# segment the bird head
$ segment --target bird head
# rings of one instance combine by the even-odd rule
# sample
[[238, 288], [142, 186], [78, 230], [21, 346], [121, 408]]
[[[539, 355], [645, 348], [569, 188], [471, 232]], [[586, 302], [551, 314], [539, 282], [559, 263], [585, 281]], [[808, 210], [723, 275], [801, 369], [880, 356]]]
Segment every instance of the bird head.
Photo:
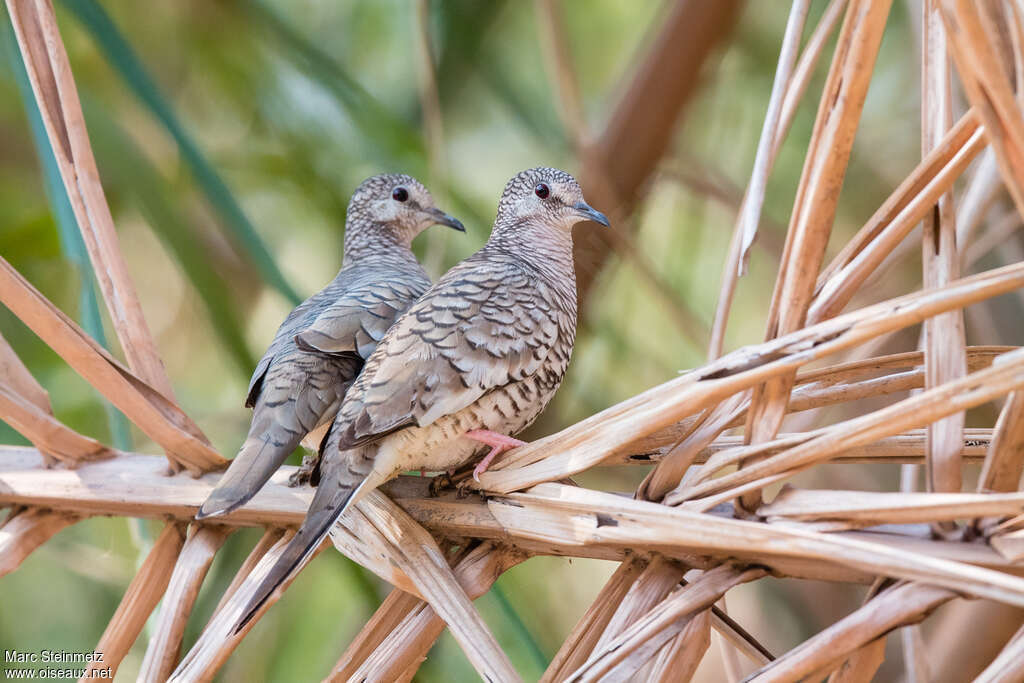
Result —
[[577, 222], [592, 221], [608, 227], [609, 222], [606, 216], [592, 207], [585, 201], [579, 184], [570, 174], [554, 168], [538, 167], [520, 172], [507, 183], [498, 207], [497, 224], [541, 224], [557, 228], [568, 233]]
[[380, 174], [367, 179], [360, 184], [353, 194], [348, 207], [350, 226], [356, 221], [390, 231], [404, 243], [409, 244], [417, 235], [428, 227], [435, 224], [445, 225], [461, 232], [466, 232], [460, 221], [436, 207], [432, 195], [422, 183], [407, 174]]

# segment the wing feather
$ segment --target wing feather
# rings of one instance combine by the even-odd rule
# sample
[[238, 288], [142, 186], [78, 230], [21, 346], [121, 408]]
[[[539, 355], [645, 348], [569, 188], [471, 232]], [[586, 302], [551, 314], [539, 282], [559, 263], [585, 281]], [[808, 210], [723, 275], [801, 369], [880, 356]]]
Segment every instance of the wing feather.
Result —
[[329, 304], [308, 327], [295, 335], [295, 341], [300, 349], [331, 354], [353, 353], [364, 359], [369, 357], [396, 318], [425, 288], [414, 287], [398, 282], [383, 282], [371, 280], [357, 285]]
[[406, 425], [427, 426], [443, 416], [458, 412], [498, 387], [523, 379], [538, 371], [559, 337], [558, 316], [549, 291], [542, 280], [513, 262], [491, 262], [487, 268], [465, 262], [452, 271], [397, 320], [368, 360], [363, 371], [344, 402], [335, 425], [341, 449], [372, 440]]

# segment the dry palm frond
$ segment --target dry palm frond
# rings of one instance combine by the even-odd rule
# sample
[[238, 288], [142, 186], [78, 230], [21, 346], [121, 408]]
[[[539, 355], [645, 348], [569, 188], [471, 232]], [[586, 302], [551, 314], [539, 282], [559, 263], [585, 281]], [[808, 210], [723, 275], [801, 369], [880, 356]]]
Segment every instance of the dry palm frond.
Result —
[[196, 475], [227, 463], [211, 446], [197, 426], [179, 407], [116, 360], [20, 275], [6, 260], [0, 258], [0, 300], [78, 372], [156, 442], [164, 447], [172, 461], [181, 464]]
[[50, 1], [8, 0], [7, 6], [36, 99], [74, 213], [81, 230], [98, 280], [130, 367], [144, 380], [169, 399], [173, 401], [173, 392], [145, 320], [120, 249], [110, 210], [105, 199], [68, 58], [61, 39], [52, 5]]
[[[678, 680], [693, 675], [708, 649], [712, 629], [760, 667], [751, 680], [865, 680], [875, 674], [885, 654], [885, 634], [922, 621], [941, 604], [970, 596], [1024, 608], [1024, 492], [1024, 348], [965, 346], [964, 308], [1024, 287], [1024, 263], [963, 277], [957, 272], [1020, 225], [1019, 213], [980, 226], [1002, 185], [1024, 209], [1024, 19], [1019, 2], [985, 7], [967, 0], [927, 0], [921, 4], [923, 158], [827, 266], [823, 261], [890, 4], [889, 0], [832, 0], [801, 53], [798, 46], [810, 3], [794, 1], [749, 185], [736, 220], [707, 364], [510, 453], [480, 478], [480, 495], [431, 497], [422, 478], [400, 477], [355, 507], [332, 532], [333, 545], [396, 586], [336, 664], [328, 679], [409, 680], [445, 627], [450, 630], [478, 672], [490, 680], [516, 680], [516, 673], [472, 604], [509, 568], [537, 554], [598, 558], [621, 563], [547, 667], [543, 681], [617, 679]], [[191, 517], [212, 488], [223, 460], [174, 400], [121, 256], [85, 130], [71, 72], [49, 0], [7, 0], [43, 121], [127, 359], [127, 368], [107, 353], [6, 262], [0, 259], [0, 300], [194, 478], [168, 475], [160, 458], [112, 451], [55, 420], [46, 393], [0, 337], [0, 413], [36, 446], [0, 449], [0, 505], [13, 509], [0, 530], [0, 574], [9, 572], [62, 528], [93, 515], [161, 518], [166, 523], [96, 647], [115, 670], [163, 599], [139, 677], [149, 680], [211, 680], [252, 626], [230, 631], [254, 590], [287, 543], [310, 501], [309, 491], [285, 486], [291, 468], [283, 468], [250, 503], [212, 525], [195, 525]], [[537, 6], [564, 124], [583, 161], [584, 178], [624, 221], [658, 160], [697, 77], [664, 80], [679, 63], [698, 65], [730, 21], [736, 2], [679, 2], [672, 7], [604, 131], [587, 131], [557, 3], [539, 0]], [[800, 179], [767, 325], [767, 341], [722, 355], [728, 310], [759, 220], [768, 176], [828, 36], [843, 19]], [[863, 606], [777, 658], [713, 604], [732, 589], [769, 575], [873, 585]], [[927, 492], [785, 488], [770, 503], [760, 500], [765, 487], [817, 466], [882, 462], [927, 466]], [[197, 642], [181, 657], [184, 629], [209, 566], [226, 538], [239, 525], [266, 530], [233, 579]], [[923, 289], [839, 314], [894, 257], [923, 219]], [[623, 463], [655, 466], [633, 497], [563, 483], [591, 467]], [[917, 324], [925, 327], [921, 349], [809, 369], [811, 364]], [[979, 680], [1016, 680], [1022, 676], [1024, 633], [1014, 625]], [[841, 404], [848, 415], [822, 424], [781, 431], [786, 415]], [[996, 423], [965, 429], [965, 410], [1006, 397]], [[580, 242], [583, 285], [590, 283], [609, 245]], [[908, 666], [921, 675], [929, 661], [920, 633], [907, 630]], [[441, 122], [433, 71], [425, 95], [437, 156]], [[950, 74], [956, 73], [971, 107], [954, 122]], [[980, 154], [983, 159], [966, 186], [959, 216], [954, 210], [955, 182]], [[974, 492], [961, 490], [964, 463], [982, 464]], [[693, 34], [693, 16], [706, 12], [708, 35]], [[639, 253], [627, 237], [618, 243], [622, 253]], [[420, 31], [425, 32], [426, 2], [420, 2]], [[285, 585], [255, 617], [281, 598]]]
[[92, 460], [111, 456], [112, 452], [96, 440], [79, 434], [62, 423], [54, 417], [48, 394], [37, 382], [4, 338], [0, 335], [0, 412], [8, 422], [40, 450], [48, 466], [60, 461], [72, 466], [79, 461]]

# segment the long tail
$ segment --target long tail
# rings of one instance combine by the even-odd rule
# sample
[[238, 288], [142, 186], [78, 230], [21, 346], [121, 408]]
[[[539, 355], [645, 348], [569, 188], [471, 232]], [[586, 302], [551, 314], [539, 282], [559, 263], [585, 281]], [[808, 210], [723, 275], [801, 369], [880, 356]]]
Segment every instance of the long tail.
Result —
[[352, 482], [349, 486], [335, 481], [323, 481], [317, 489], [308, 513], [299, 530], [258, 587], [233, 632], [237, 633], [248, 623], [275, 591], [292, 575], [300, 570], [330, 531], [332, 527], [354, 500], [356, 492], [363, 488], [359, 482]]
[[272, 424], [266, 429], [252, 429], [240, 450], [214, 489], [195, 515], [198, 520], [228, 513], [248, 502], [266, 483], [299, 444], [306, 432], [293, 431], [282, 424]]

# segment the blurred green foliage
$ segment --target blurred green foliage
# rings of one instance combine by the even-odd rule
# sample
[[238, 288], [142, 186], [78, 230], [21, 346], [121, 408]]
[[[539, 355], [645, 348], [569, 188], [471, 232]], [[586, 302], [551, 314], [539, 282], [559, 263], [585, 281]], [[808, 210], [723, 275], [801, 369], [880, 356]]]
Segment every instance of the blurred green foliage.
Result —
[[[56, 4], [100, 170], [131, 272], [181, 404], [226, 455], [233, 454], [249, 422], [242, 404], [250, 368], [291, 306], [329, 281], [339, 267], [347, 194], [366, 176], [389, 169], [410, 172], [430, 185], [441, 206], [464, 219], [466, 236], [432, 229], [415, 246], [448, 267], [481, 246], [504, 181], [521, 168], [543, 164], [579, 171], [557, 113], [539, 46], [532, 2], [434, 0], [430, 20], [444, 121], [447, 177], [431, 177], [417, 93], [414, 4], [406, 0], [176, 2], [65, 0]], [[710, 322], [735, 211], [705, 191], [678, 181], [672, 170], [686, 169], [729, 189], [745, 185], [769, 94], [788, 2], [750, 2], [728, 43], [703, 74], [703, 86], [634, 219], [638, 247], [699, 318]], [[73, 235], [54, 175], [18, 78], [17, 54], [5, 14], [0, 99], [0, 253], [49, 298], [99, 336], [101, 326], [89, 267]], [[89, 650], [95, 645], [141, 557], [124, 520], [93, 519], [76, 525], [36, 552], [19, 571], [0, 580], [0, 648]], [[581, 331], [570, 375], [542, 423], [545, 431], [564, 426], [703, 362], [704, 351], [687, 342], [629, 262], [611, 259], [581, 315]], [[321, 679], [388, 589], [331, 551], [310, 566], [223, 668], [221, 681]], [[832, 244], [842, 244], [917, 161], [917, 47], [902, 4], [897, 6], [886, 34], [846, 184]], [[525, 679], [535, 679], [613, 568], [610, 563], [538, 557], [507, 573], [479, 607]], [[567, 0], [561, 4], [588, 119], [599, 131], [663, 10], [654, 0]], [[825, 71], [820, 67], [770, 181], [765, 213], [777, 226], [763, 234], [740, 290], [728, 339], [732, 346], [760, 340], [781, 243]], [[0, 328], [51, 395], [57, 416], [81, 432], [111, 442], [106, 403], [6, 310], [0, 310]], [[812, 604], [787, 610], [804, 617], [766, 622], [757, 607], [778, 599], [744, 587], [743, 622], [775, 649], [792, 645], [827, 618]], [[214, 563], [186, 634], [186, 647], [193, 641], [258, 532], [235, 533]], [[449, 635], [443, 637], [416, 680], [470, 680], [475, 676]], [[588, 484], [625, 491], [644, 474], [637, 468], [612, 468], [580, 477]], [[915, 288], [919, 276], [912, 262], [885, 285], [895, 292]], [[131, 680], [145, 650], [140, 638], [118, 678]], [[133, 427], [132, 449], [160, 452]], [[26, 443], [14, 431], [0, 425], [0, 443]]]

